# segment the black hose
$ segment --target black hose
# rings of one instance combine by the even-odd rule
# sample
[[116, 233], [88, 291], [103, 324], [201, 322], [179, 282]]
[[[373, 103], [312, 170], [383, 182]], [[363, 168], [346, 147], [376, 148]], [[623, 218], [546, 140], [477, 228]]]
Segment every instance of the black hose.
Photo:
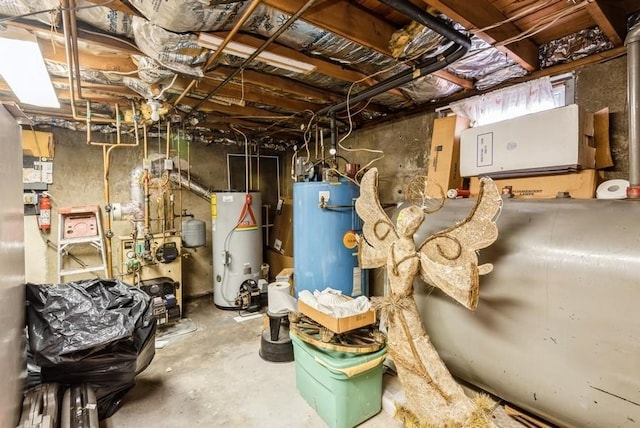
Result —
[[[383, 3], [395, 9], [410, 18], [426, 26], [454, 43], [441, 55], [435, 58], [430, 58], [414, 67], [404, 71], [362, 91], [349, 99], [348, 104], [356, 103], [366, 100], [412, 81], [418, 78], [432, 73], [441, 69], [463, 57], [471, 46], [470, 38], [454, 29], [438, 18], [422, 10], [406, 0], [379, 0]], [[347, 101], [319, 110], [318, 115], [329, 115], [332, 119], [335, 113], [347, 107]], [[337, 139], [332, 125], [332, 142]]]

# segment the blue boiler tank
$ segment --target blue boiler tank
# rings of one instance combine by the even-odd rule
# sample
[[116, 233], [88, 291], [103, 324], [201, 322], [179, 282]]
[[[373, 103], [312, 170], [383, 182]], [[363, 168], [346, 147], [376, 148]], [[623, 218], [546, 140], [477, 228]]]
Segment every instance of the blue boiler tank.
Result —
[[322, 290], [328, 287], [341, 291], [344, 295], [353, 296], [368, 295], [367, 272], [359, 268], [355, 234], [361, 230], [361, 222], [355, 211], [355, 200], [359, 195], [359, 188], [354, 183], [342, 178], [337, 182], [298, 182], [293, 185], [294, 269], [296, 296], [300, 290]]

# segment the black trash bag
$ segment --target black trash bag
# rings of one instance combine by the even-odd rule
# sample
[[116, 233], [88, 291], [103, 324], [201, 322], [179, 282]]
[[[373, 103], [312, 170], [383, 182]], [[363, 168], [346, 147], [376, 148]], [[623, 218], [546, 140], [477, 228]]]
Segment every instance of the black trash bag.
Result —
[[88, 383], [95, 389], [97, 401], [100, 420], [109, 417], [116, 411], [123, 397], [134, 385], [134, 376], [149, 365], [155, 353], [155, 340], [156, 322], [149, 296], [139, 289], [116, 280], [95, 279], [61, 284], [27, 284], [27, 323], [30, 352], [40, 369], [41, 383], [54, 382], [66, 384]]

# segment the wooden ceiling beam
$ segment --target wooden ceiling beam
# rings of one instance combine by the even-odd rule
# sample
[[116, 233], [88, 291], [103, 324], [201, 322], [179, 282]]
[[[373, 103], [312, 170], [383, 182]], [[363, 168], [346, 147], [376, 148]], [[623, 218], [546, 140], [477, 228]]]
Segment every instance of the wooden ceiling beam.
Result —
[[220, 124], [231, 124], [245, 127], [255, 129], [259, 131], [268, 128], [269, 125], [264, 123], [251, 121], [220, 115], [209, 113], [204, 121], [198, 124], [198, 126], [206, 126], [211, 125], [216, 126]]
[[623, 45], [627, 32], [627, 21], [626, 12], [623, 8], [613, 2], [601, 0], [591, 0], [587, 6], [587, 10], [590, 15], [614, 46], [619, 46]]
[[[390, 23], [374, 16], [359, 7], [348, 2], [325, 1], [311, 8], [301, 19], [302, 19], [345, 38], [388, 56], [392, 56], [388, 45], [392, 36], [397, 29]], [[294, 13], [305, 2], [297, 0], [263, 0], [264, 3], [288, 13]], [[473, 82], [464, 80], [445, 71], [440, 71], [433, 74], [439, 77], [466, 88], [473, 88]], [[377, 84], [377, 80], [370, 78], [363, 82], [370, 86]], [[407, 99], [400, 90], [395, 89], [389, 92]], [[351, 79], [355, 81], [360, 79]]]
[[[99, 30], [95, 31], [89, 31], [78, 27], [79, 48], [82, 49], [82, 42], [90, 45], [95, 49], [102, 49], [113, 53], [134, 55], [144, 55], [133, 43], [123, 38], [108, 34], [101, 34]], [[53, 39], [64, 44], [64, 36], [61, 29], [57, 28], [52, 28], [41, 23], [33, 21], [26, 21], [19, 19], [15, 19], [6, 23], [6, 25], [25, 29], [34, 33], [37, 37], [45, 39]]]
[[[267, 119], [275, 121], [282, 121], [292, 123], [296, 125], [305, 124], [307, 121], [298, 117], [290, 117], [286, 115], [261, 109], [255, 108], [248, 106], [241, 106], [220, 104], [210, 101], [208, 101], [203, 104], [198, 109], [204, 113], [218, 112], [242, 119], [247, 119], [252, 117], [258, 119]], [[190, 107], [194, 107], [201, 101], [189, 97], [185, 97], [181, 100], [180, 104], [189, 106]]]
[[[422, 0], [428, 5], [434, 7], [468, 29], [480, 29], [504, 20], [508, 18], [488, 0], [476, 0], [472, 1], [462, 0]], [[538, 46], [528, 38], [508, 45], [497, 48], [504, 52], [529, 72], [539, 68]], [[495, 28], [489, 29], [483, 32], [476, 33], [476, 35], [490, 44], [500, 43], [523, 32], [514, 24], [510, 22]]]
[[[369, 13], [358, 5], [348, 1], [320, 0], [303, 15], [301, 19], [312, 24], [330, 31], [376, 51], [390, 56], [389, 43], [391, 36], [396, 30], [393, 25]], [[304, 0], [262, 0], [264, 4], [289, 14], [294, 14], [307, 2]]]
[[467, 80], [445, 70], [438, 70], [432, 74], [442, 79], [458, 85], [466, 89], [472, 89], [476, 86], [471, 81]]
[[[109, 94], [130, 98], [142, 98], [139, 94], [127, 87], [118, 85], [111, 85], [92, 83], [84, 81], [86, 82], [82, 82], [83, 94], [84, 97], [84, 90]], [[68, 89], [68, 81], [66, 78], [54, 77], [51, 80], [55, 88], [64, 89]]]
[[[79, 50], [79, 60], [82, 69], [90, 69], [100, 71], [107, 71], [123, 73], [129, 73], [137, 71], [137, 67], [133, 62], [128, 54], [120, 55], [111, 54], [107, 55], [103, 55], [91, 53], [84, 50]], [[38, 44], [44, 59], [56, 63], [66, 65], [66, 56], [64, 46], [57, 41], [49, 40], [44, 40], [38, 37]]]
[[[314, 88], [310, 86], [299, 83], [283, 77], [272, 75], [268, 75], [252, 70], [245, 70], [243, 74], [245, 83], [256, 85], [270, 89], [277, 93], [282, 93], [285, 97], [288, 92], [309, 101], [314, 100], [319, 103], [331, 104], [332, 103], [338, 103], [344, 101], [344, 96]], [[225, 78], [234, 70], [229, 67], [224, 66], [220, 66], [209, 72], [210, 74]], [[388, 113], [388, 110], [377, 105], [369, 104], [368, 110], [384, 113]]]
[[[247, 102], [251, 102], [274, 106], [288, 111], [295, 112], [306, 110], [314, 110], [319, 108], [318, 104], [294, 99], [289, 97], [273, 95], [253, 85], [245, 85], [244, 89], [236, 85], [227, 85], [220, 90], [214, 95], [232, 98], [239, 100], [243, 99]], [[203, 96], [207, 94], [217, 86], [215, 82], [207, 80], [200, 82], [191, 90], [190, 94], [193, 95], [198, 91]], [[184, 79], [179, 79], [174, 85], [175, 89], [181, 92], [190, 82], [190, 80]]]
[[135, 9], [126, 4], [121, 0], [115, 0], [108, 2], [103, 1], [105, 0], [86, 0], [89, 2], [98, 5], [104, 5], [104, 7], [130, 15], [135, 15], [140, 16], [141, 14]]
[[[333, 63], [316, 57], [308, 56], [294, 49], [273, 43], [265, 50], [291, 59], [316, 66], [316, 72], [341, 80], [349, 82], [354, 82], [359, 81], [363, 85], [372, 86], [378, 83], [379, 81], [362, 73], [348, 69], [339, 65]], [[254, 48], [260, 47], [265, 42], [260, 39], [244, 34], [236, 34], [233, 39], [234, 42], [245, 44]], [[388, 92], [394, 95], [407, 99], [401, 91], [395, 89]], [[227, 33], [210, 33], [222, 38], [226, 37]]]

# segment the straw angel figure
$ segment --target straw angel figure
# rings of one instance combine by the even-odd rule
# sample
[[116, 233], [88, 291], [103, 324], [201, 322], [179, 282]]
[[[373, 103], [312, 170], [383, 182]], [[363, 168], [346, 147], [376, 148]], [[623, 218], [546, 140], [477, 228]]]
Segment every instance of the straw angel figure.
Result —
[[496, 240], [498, 233], [495, 221], [501, 209], [502, 201], [494, 182], [488, 178], [482, 178], [477, 203], [467, 218], [450, 228], [433, 234], [417, 247], [412, 237], [425, 219], [424, 209], [414, 205], [400, 211], [395, 227], [380, 206], [377, 189], [377, 169], [373, 168], [364, 175], [361, 182], [360, 195], [356, 202], [356, 212], [365, 221], [357, 250], [361, 268], [373, 268], [386, 266], [390, 289], [390, 294], [375, 302], [387, 324], [387, 349], [394, 362], [407, 399], [406, 407], [399, 409], [398, 416], [404, 420], [406, 426], [461, 426], [492, 426], [484, 411], [486, 406], [467, 397], [449, 372], [430, 341], [423, 327], [413, 295], [413, 280], [418, 273], [427, 283], [439, 288], [468, 309], [475, 310], [479, 295], [479, 275], [487, 274], [493, 269], [491, 264], [478, 265], [477, 250], [487, 247]]

